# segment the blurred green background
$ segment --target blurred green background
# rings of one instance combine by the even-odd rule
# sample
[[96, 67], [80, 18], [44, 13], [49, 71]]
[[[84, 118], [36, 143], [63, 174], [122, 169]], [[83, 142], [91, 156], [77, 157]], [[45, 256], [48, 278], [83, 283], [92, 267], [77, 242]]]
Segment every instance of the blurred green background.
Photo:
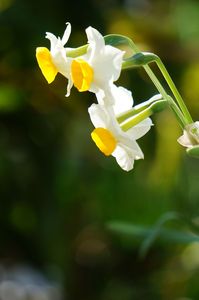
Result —
[[[46, 30], [62, 37], [67, 20], [72, 23], [72, 33], [67, 46], [72, 47], [80, 46], [86, 42], [85, 28], [91, 25], [104, 35], [114, 33], [128, 35], [143, 50], [154, 52], [161, 57], [180, 91], [195, 121], [199, 116], [199, 2], [192, 0], [94, 0], [74, 1], [0, 0], [0, 205], [0, 263], [6, 265], [26, 263], [41, 271], [46, 276], [59, 282], [64, 288], [64, 299], [80, 300], [134, 300], [151, 299], [178, 300], [199, 299], [199, 244], [190, 238], [186, 238], [186, 234], [197, 232], [199, 224], [198, 206], [199, 194], [198, 173], [199, 161], [186, 156], [185, 151], [175, 140], [182, 134], [180, 129], [169, 109], [153, 117], [154, 127], [140, 142], [146, 160], [136, 161], [134, 170], [128, 173], [121, 170], [112, 157], [106, 158], [98, 150], [91, 140], [90, 135], [92, 128], [87, 111], [88, 106], [95, 101], [94, 96], [88, 93], [79, 93], [73, 88], [70, 98], [65, 98], [67, 80], [59, 75], [51, 85], [47, 84], [38, 67], [35, 57], [35, 49], [39, 46], [49, 47], [49, 42], [45, 38]], [[123, 72], [117, 84], [130, 88], [136, 104], [151, 97], [157, 92], [142, 68]], [[159, 220], [168, 231], [167, 235], [156, 230], [156, 236], [150, 240], [150, 235]], [[150, 246], [142, 257], [140, 251], [148, 241]], [[183, 218], [179, 218], [167, 213], [174, 211]], [[123, 224], [131, 224], [138, 227], [124, 228]], [[172, 233], [176, 233], [176, 238], [172, 238]]]

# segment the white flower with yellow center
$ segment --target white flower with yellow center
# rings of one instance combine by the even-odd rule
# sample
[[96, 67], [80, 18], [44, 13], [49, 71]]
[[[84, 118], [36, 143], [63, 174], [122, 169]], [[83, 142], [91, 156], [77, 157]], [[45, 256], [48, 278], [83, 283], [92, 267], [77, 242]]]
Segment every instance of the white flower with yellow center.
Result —
[[48, 83], [49, 83], [53, 82], [58, 72], [68, 79], [67, 95], [68, 94], [69, 95], [72, 84], [70, 72], [70, 68], [72, 60], [72, 58], [67, 57], [66, 52], [71, 49], [70, 48], [66, 48], [64, 47], [68, 40], [71, 32], [71, 27], [70, 23], [66, 23], [67, 26], [63, 35], [62, 39], [58, 38], [53, 34], [48, 32], [46, 34], [46, 38], [50, 40], [50, 51], [45, 47], [38, 47], [36, 50], [36, 57], [40, 68], [44, 76]]
[[116, 48], [109, 45], [105, 45], [104, 37], [95, 29], [89, 26], [86, 30], [88, 41], [88, 46], [87, 53], [80, 57], [73, 60], [71, 66], [71, 75], [73, 82], [74, 86], [81, 92], [86, 91], [90, 91], [97, 94], [100, 93], [103, 97], [106, 90], [106, 94], [111, 93], [110, 85], [119, 78], [121, 71], [124, 52]]
[[[116, 100], [114, 107], [107, 105], [96, 104], [92, 104], [88, 110], [90, 115], [91, 120], [95, 128], [91, 134], [92, 139], [100, 150], [102, 152], [107, 156], [111, 155], [115, 157], [117, 162], [124, 171], [129, 171], [133, 168], [134, 164], [134, 160], [143, 159], [144, 157], [143, 153], [138, 144], [136, 140], [146, 134], [152, 125], [151, 119], [149, 118], [146, 119], [130, 129], [129, 131], [124, 132], [117, 121], [114, 111], [121, 112], [121, 106]], [[130, 92], [120, 86], [117, 90], [118, 90], [118, 95], [123, 95], [123, 99], [120, 99], [121, 103], [124, 98], [125, 105], [128, 109], [132, 108], [132, 105], [129, 108], [129, 104], [134, 103]]]

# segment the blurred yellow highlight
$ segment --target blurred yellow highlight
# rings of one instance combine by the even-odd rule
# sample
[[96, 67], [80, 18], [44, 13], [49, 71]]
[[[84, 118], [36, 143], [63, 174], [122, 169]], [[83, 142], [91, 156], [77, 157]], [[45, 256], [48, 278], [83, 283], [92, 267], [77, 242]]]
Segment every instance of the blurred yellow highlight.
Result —
[[198, 242], [194, 242], [192, 243], [186, 247], [182, 254], [182, 257], [181, 257], [183, 265], [185, 269], [190, 271], [197, 270], [199, 267], [199, 244]]
[[53, 63], [51, 54], [49, 50], [47, 48], [43, 47], [38, 47], [36, 50], [36, 56], [38, 64], [42, 72], [42, 73], [49, 84], [53, 82], [58, 72], [57, 68], [56, 67]]
[[96, 128], [91, 134], [91, 136], [93, 140], [102, 153], [103, 153], [107, 156], [111, 155], [115, 149], [116, 147], [117, 142], [115, 138], [110, 131], [104, 128]]
[[0, 12], [1, 12], [8, 9], [8, 7], [9, 9], [12, 4], [13, 4], [14, 0], [0, 0]]
[[91, 66], [85, 61], [82, 59], [75, 59], [77, 60], [73, 60], [71, 66], [71, 75], [74, 85], [80, 92], [87, 91], [88, 91], [93, 80], [93, 70]]

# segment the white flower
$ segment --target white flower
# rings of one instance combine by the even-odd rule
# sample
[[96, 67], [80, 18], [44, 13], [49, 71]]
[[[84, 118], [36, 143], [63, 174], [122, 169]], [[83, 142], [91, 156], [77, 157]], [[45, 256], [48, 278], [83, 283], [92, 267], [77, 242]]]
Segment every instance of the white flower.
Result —
[[62, 39], [58, 38], [53, 34], [48, 32], [46, 34], [46, 38], [50, 40], [50, 52], [47, 48], [43, 47], [38, 47], [36, 50], [36, 57], [40, 68], [44, 76], [48, 82], [49, 83], [53, 82], [58, 72], [60, 73], [68, 79], [68, 85], [67, 89], [68, 93], [69, 94], [72, 83], [70, 73], [70, 68], [72, 60], [72, 58], [67, 57], [66, 52], [70, 49], [64, 47], [68, 40], [71, 32], [71, 27], [70, 23], [66, 23], [66, 28], [64, 33]]
[[108, 105], [112, 105], [114, 109], [115, 114], [117, 114], [117, 115], [126, 111], [132, 108], [133, 104], [133, 100], [132, 95], [130, 91], [122, 87], [117, 87], [115, 84], [111, 83], [110, 83], [106, 90], [100, 90], [98, 91], [100, 92], [96, 93], [96, 97], [99, 104]]
[[[144, 135], [150, 128], [152, 124], [151, 120], [148, 118], [140, 123], [129, 130], [125, 132], [121, 129], [118, 123], [115, 115], [114, 110], [118, 111], [117, 103], [114, 107], [108, 105], [96, 104], [92, 104], [88, 109], [90, 116], [92, 122], [95, 128], [91, 135], [98, 148], [107, 156], [111, 155], [115, 157], [117, 162], [124, 171], [129, 171], [133, 168], [134, 164], [134, 160], [143, 159], [144, 157], [143, 153], [136, 141], [136, 140]], [[120, 87], [118, 89], [118, 93], [126, 94], [130, 95], [128, 91]], [[129, 105], [134, 100], [128, 96]]]
[[[97, 99], [99, 104], [101, 104], [108, 105], [105, 103], [113, 103], [113, 105], [112, 105], [115, 117], [120, 115], [131, 110], [133, 106], [134, 103], [131, 91], [128, 90], [122, 87], [117, 87], [116, 85], [112, 84], [110, 88], [111, 88], [111, 92], [108, 93], [108, 97], [105, 93], [102, 97], [102, 94], [97, 94]], [[148, 118], [138, 123], [138, 124], [127, 131], [127, 134], [131, 136], [136, 140], [143, 136], [144, 135], [149, 131], [151, 126], [153, 125], [151, 120], [152, 119]], [[157, 95], [149, 99], [159, 99], [161, 95]], [[111, 101], [109, 98], [110, 96], [112, 99]]]
[[105, 90], [107, 95], [110, 91], [111, 93], [110, 85], [119, 78], [121, 71], [124, 52], [116, 48], [109, 45], [105, 45], [104, 37], [95, 29], [89, 26], [86, 30], [89, 45], [86, 54], [76, 59], [74, 59], [71, 65], [71, 76], [74, 84], [76, 88], [80, 91], [90, 91], [97, 94], [100, 93], [102, 98], [105, 96]]
[[181, 145], [185, 147], [190, 148], [196, 145], [199, 145], [199, 121], [196, 121], [196, 122], [186, 125], [184, 131], [183, 130], [183, 134], [178, 140], [178, 141]]

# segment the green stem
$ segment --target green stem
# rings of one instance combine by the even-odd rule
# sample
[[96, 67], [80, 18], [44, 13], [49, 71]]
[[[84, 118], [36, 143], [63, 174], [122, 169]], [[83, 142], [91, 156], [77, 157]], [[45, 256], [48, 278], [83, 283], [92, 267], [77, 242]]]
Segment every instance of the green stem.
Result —
[[124, 131], [126, 131], [133, 127], [139, 123], [152, 115], [154, 113], [151, 110], [147, 109], [145, 109], [145, 110], [141, 112], [134, 117], [129, 120], [123, 124], [121, 125], [121, 129]]
[[[185, 125], [189, 123], [194, 123], [185, 104], [170, 76], [165, 67], [159, 58], [159, 57], [151, 53], [146, 53], [149, 57], [149, 61], [142, 63], [139, 58], [135, 61], [131, 58], [125, 60], [123, 64], [123, 68], [126, 69], [132, 67], [136, 67], [142, 65], [154, 84], [164, 99], [167, 99], [170, 104], [170, 106], [173, 111], [179, 122], [181, 127], [184, 128]], [[162, 73], [173, 93], [183, 113], [183, 115], [180, 111], [172, 98], [169, 99], [167, 94], [159, 81], [154, 73], [151, 69], [147, 64], [153, 61], [156, 62]], [[139, 54], [139, 50], [132, 40], [127, 37], [120, 35], [109, 35], [105, 37], [105, 42], [114, 46], [116, 45], [119, 46], [123, 44], [127, 44], [134, 52], [135, 54]]]
[[[145, 70], [149, 76], [159, 92], [163, 97], [165, 99], [167, 99], [167, 94], [162, 86], [160, 82], [154, 73], [148, 65], [145, 65], [143, 66]], [[136, 45], [134, 44], [132, 40], [128, 38], [128, 41], [129, 45], [135, 53], [135, 54], [140, 52]]]
[[170, 88], [183, 114], [182, 115], [185, 120], [185, 124], [189, 124], [194, 122], [193, 121], [189, 112], [180, 94], [177, 89], [168, 72], [160, 58], [156, 55], [152, 53], [144, 52], [140, 52], [129, 58], [124, 61], [122, 67], [123, 69], [127, 69], [132, 67], [145, 66], [153, 62], [155, 62], [160, 70], [162, 74]]
[[187, 124], [183, 115], [181, 111], [175, 102], [172, 98], [172, 97], [169, 96], [169, 105], [171, 109], [175, 115], [182, 129], [184, 129]]
[[121, 114], [117, 116], [117, 119], [118, 123], [122, 123], [123, 122], [129, 118], [141, 112], [148, 107], [153, 103], [156, 101], [163, 99], [161, 95], [157, 95], [146, 101], [137, 105], [131, 109], [125, 112], [126, 113], [121, 113]]
[[[145, 65], [143, 66], [145, 70], [160, 93], [165, 100], [167, 100], [170, 105], [170, 107], [174, 113], [177, 118], [178, 121], [182, 129], [185, 127], [186, 123], [182, 114], [171, 97], [166, 93], [160, 82], [157, 78], [153, 71], [151, 69], [148, 65]], [[136, 52], [134, 53], [139, 53], [139, 51], [135, 44], [131, 41], [131, 44], [130, 42], [132, 49]]]
[[168, 103], [168, 101], [166, 100], [160, 100], [151, 104], [150, 106], [143, 110], [141, 112], [129, 119], [129, 118], [124, 122], [120, 125], [121, 129], [124, 131], [126, 131], [138, 124], [142, 121], [149, 117], [153, 114], [161, 111], [167, 107]]
[[160, 58], [157, 55], [155, 61], [157, 64], [163, 75], [175, 97], [181, 110], [184, 115], [185, 118], [187, 122], [187, 124], [193, 123], [193, 120], [182, 98], [176, 87], [167, 70]]

